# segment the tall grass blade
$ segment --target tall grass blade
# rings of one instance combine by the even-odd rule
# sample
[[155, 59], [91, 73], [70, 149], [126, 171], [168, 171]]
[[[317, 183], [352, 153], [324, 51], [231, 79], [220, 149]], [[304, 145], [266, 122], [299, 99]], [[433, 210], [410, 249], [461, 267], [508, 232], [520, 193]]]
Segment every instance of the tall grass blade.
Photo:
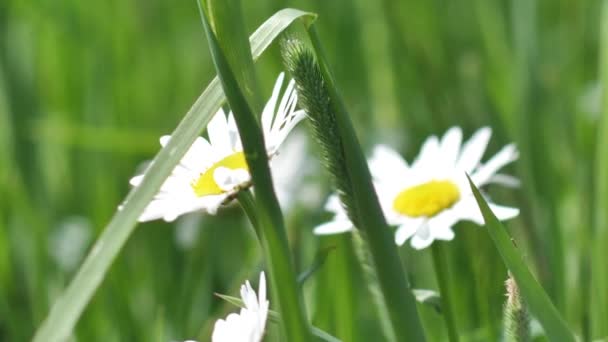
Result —
[[273, 292], [284, 323], [282, 326], [288, 341], [301, 342], [309, 341], [311, 337], [310, 328], [305, 315], [296, 280], [296, 276], [287, 240], [283, 219], [276, 195], [273, 188], [267, 153], [261, 128], [244, 95], [224, 55], [223, 49], [233, 48], [229, 42], [225, 42], [222, 48], [210, 26], [206, 9], [201, 7], [201, 16], [216, 70], [220, 79], [227, 98], [234, 115], [241, 138], [246, 159], [256, 191], [257, 220], [259, 225], [262, 244], [269, 270]]
[[[174, 138], [155, 157], [140, 186], [132, 190], [125, 200], [123, 210], [116, 213], [99, 238], [69, 285], [55, 302], [46, 318], [35, 334], [33, 341], [38, 342], [64, 341], [68, 339], [76, 323], [92, 296], [103, 280], [110, 266], [135, 228], [139, 216], [190, 146], [206, 125], [225, 99], [219, 80], [215, 77], [209, 85], [196, 101], [172, 134]], [[298, 18], [307, 21], [314, 20], [314, 14], [292, 9], [286, 9], [278, 12], [261, 25], [250, 37], [251, 49], [254, 58], [258, 58], [279, 34]]]
[[606, 243], [608, 243], [608, 1], [604, 1], [602, 5], [599, 66], [601, 85], [601, 113], [597, 133], [597, 144], [596, 148], [594, 186], [595, 191], [593, 219], [594, 237], [593, 254], [591, 260], [592, 270], [591, 274], [592, 280], [591, 289], [583, 289], [583, 291], [590, 291], [591, 311], [591, 338], [608, 337], [608, 289], [608, 271], [606, 267]]
[[474, 195], [485, 221], [487, 230], [492, 238], [505, 264], [512, 274], [519, 287], [520, 291], [532, 314], [536, 316], [550, 341], [575, 341], [574, 335], [567, 326], [565, 322], [543, 289], [534, 277], [524, 262], [523, 257], [519, 251], [514, 245], [512, 240], [504, 227], [492, 212], [487, 203], [474, 184], [469, 179], [469, 183]]

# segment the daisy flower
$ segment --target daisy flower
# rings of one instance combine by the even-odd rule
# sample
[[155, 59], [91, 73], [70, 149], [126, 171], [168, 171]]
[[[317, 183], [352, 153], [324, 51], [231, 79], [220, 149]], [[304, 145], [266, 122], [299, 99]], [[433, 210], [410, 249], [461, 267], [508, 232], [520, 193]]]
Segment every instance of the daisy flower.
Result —
[[231, 313], [225, 319], [220, 319], [216, 321], [212, 335], [212, 342], [258, 342], [262, 340], [269, 308], [269, 302], [266, 298], [266, 281], [264, 272], [261, 272], [259, 283], [258, 296], [255, 292], [248, 281], [242, 286], [240, 291], [244, 306], [239, 313]]
[[[207, 126], [209, 140], [199, 136], [161, 187], [159, 192], [144, 211], [138, 220], [147, 221], [162, 218], [166, 221], [173, 221], [180, 215], [199, 210], [205, 210], [211, 214], [215, 214], [218, 208], [240, 190], [249, 186], [251, 179], [234, 117], [231, 112], [227, 115], [220, 108]], [[297, 98], [294, 81], [290, 81], [279, 103], [279, 98], [285, 74], [281, 73], [277, 78], [271, 97], [264, 108], [261, 119], [268, 157], [273, 157], [289, 133], [305, 116], [304, 110], [296, 110]], [[131, 185], [138, 186], [143, 178], [144, 174], [133, 177], [130, 181]], [[159, 141], [164, 148], [171, 137], [163, 136]]]
[[[388, 223], [397, 227], [395, 242], [401, 246], [409, 239], [413, 248], [418, 249], [426, 248], [435, 240], [451, 240], [455, 237], [452, 228], [458, 221], [465, 220], [482, 225], [484, 221], [467, 181], [466, 173], [479, 188], [492, 182], [515, 187], [518, 183], [517, 178], [497, 173], [500, 169], [518, 158], [518, 151], [513, 144], [507, 145], [485, 163], [480, 163], [491, 136], [491, 130], [487, 127], [479, 130], [463, 145], [461, 128], [453, 127], [447, 131], [441, 139], [433, 135], [425, 141], [417, 158], [410, 165], [396, 152], [384, 145], [376, 146], [370, 159], [369, 164], [377, 194]], [[352, 230], [352, 224], [347, 227], [348, 219], [336, 196], [328, 201], [327, 208], [335, 214], [335, 220], [315, 228], [315, 234], [330, 234]], [[499, 220], [506, 220], [519, 215], [519, 209], [499, 205], [489, 202], [490, 207]]]

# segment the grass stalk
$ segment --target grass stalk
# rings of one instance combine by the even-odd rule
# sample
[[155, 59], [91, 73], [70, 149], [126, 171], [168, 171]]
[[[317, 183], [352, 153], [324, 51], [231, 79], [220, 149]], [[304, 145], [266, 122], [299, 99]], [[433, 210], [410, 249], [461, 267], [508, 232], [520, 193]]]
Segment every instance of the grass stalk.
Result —
[[[273, 291], [282, 319], [285, 335], [289, 341], [300, 342], [309, 341], [311, 337], [309, 325], [305, 316], [302, 303], [297, 289], [296, 276], [287, 242], [286, 234], [282, 214], [273, 188], [264, 139], [259, 124], [249, 106], [226, 59], [222, 48], [210, 26], [206, 9], [200, 7], [202, 21], [208, 41], [213, 61], [230, 106], [235, 116], [235, 120], [240, 134], [246, 159], [256, 191], [256, 211], [262, 237], [262, 244], [269, 270]], [[229, 47], [229, 42], [225, 42], [224, 49]]]
[[442, 308], [442, 315], [447, 329], [448, 337], [450, 342], [456, 342], [459, 340], [455, 322], [455, 318], [453, 310], [453, 304], [451, 298], [449, 286], [449, 281], [448, 266], [442, 242], [436, 241], [431, 246], [433, 263], [436, 276], [440, 291]]

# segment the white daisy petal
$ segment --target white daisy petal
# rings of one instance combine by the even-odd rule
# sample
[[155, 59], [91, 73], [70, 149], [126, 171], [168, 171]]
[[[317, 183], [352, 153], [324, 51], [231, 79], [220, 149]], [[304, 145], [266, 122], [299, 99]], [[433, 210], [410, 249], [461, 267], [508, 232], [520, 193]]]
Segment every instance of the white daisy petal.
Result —
[[171, 137], [170, 135], [163, 135], [165, 136], [161, 136], [159, 140], [162, 147], [165, 147], [169, 141]]
[[407, 240], [408, 239], [414, 235], [420, 226], [419, 224], [418, 226], [414, 225], [405, 223], [398, 227], [396, 232], [395, 233], [395, 243], [400, 246], [402, 246]]
[[521, 186], [521, 181], [516, 177], [504, 174], [494, 174], [494, 175], [490, 177], [490, 178], [486, 184], [496, 184], [512, 188], [517, 188]]
[[440, 146], [443, 163], [448, 167], [453, 167], [453, 166], [457, 160], [461, 145], [462, 139], [462, 130], [456, 126], [449, 129], [444, 135], [441, 141], [441, 145]]
[[485, 127], [478, 130], [464, 145], [457, 163], [456, 164], [456, 168], [464, 171], [468, 173], [471, 173], [481, 160], [486, 149], [492, 133], [491, 129], [489, 127]]
[[519, 154], [517, 149], [514, 144], [509, 144], [502, 149], [493, 157], [487, 162], [480, 166], [471, 176], [472, 181], [478, 186], [482, 186], [486, 184], [493, 175], [504, 166], [514, 161], [518, 158]]
[[218, 167], [214, 172], [213, 176], [215, 181], [219, 188], [225, 191], [231, 191], [237, 187], [249, 181], [250, 177], [249, 172], [244, 169], [231, 169], [224, 167]]
[[220, 108], [208, 124], [207, 129], [211, 145], [223, 154], [228, 155], [232, 153], [232, 148], [230, 138], [229, 128], [227, 120], [224, 111]]
[[374, 147], [371, 158], [369, 159], [370, 169], [373, 177], [379, 180], [386, 179], [391, 179], [401, 177], [406, 178], [409, 170], [409, 167], [407, 163], [396, 151], [385, 145], [378, 145]]
[[270, 98], [264, 107], [261, 119], [264, 134], [267, 135], [270, 131], [272, 126], [272, 122], [274, 118], [276, 105], [280, 92], [284, 77], [284, 73], [282, 71], [277, 78]]
[[271, 135], [267, 144], [267, 149], [271, 155], [275, 153], [278, 148], [284, 141], [293, 128], [302, 120], [306, 117], [306, 113], [302, 110], [295, 113], [290, 119], [281, 129], [276, 132], [271, 133]]
[[228, 129], [230, 141], [231, 151], [242, 151], [242, 147], [240, 138], [234, 115], [231, 111], [228, 117]]
[[313, 232], [316, 235], [325, 235], [338, 234], [346, 232], [352, 231], [354, 228], [353, 224], [348, 219], [344, 218], [345, 219], [340, 219], [331, 221], [320, 225], [316, 227]]
[[143, 175], [138, 175], [133, 177], [129, 180], [129, 184], [133, 186], [139, 186], [139, 185], [143, 179], [144, 175], [142, 174]]
[[428, 225], [422, 225], [413, 236], [410, 241], [411, 246], [415, 249], [420, 250], [425, 248], [431, 245], [434, 240], [434, 238], [430, 231]]

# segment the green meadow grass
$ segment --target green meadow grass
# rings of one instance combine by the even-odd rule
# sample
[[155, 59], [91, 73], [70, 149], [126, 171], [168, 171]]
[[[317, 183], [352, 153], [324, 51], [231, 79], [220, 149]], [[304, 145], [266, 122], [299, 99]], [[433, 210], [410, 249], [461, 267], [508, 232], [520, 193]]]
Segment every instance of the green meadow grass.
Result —
[[[584, 342], [608, 337], [608, 269], [605, 265], [608, 225], [608, 146], [608, 53], [607, 5], [599, 1], [464, 0], [459, 2], [413, 1], [278, 1], [243, 1], [241, 16], [224, 13], [224, 19], [249, 35], [279, 9], [290, 7], [316, 13], [315, 29], [363, 150], [368, 153], [375, 143], [389, 144], [412, 161], [428, 134], [441, 134], [452, 125], [462, 126], [467, 139], [477, 128], [488, 125], [494, 130], [487, 157], [509, 142], [517, 143], [521, 158], [506, 170], [523, 180], [520, 189], [486, 188], [496, 201], [521, 208], [521, 216], [504, 224], [523, 256], [524, 261], [574, 334]], [[6, 0], [0, 3], [0, 279], [0, 341], [29, 341], [53, 304], [74, 277], [89, 248], [101, 234], [130, 190], [128, 179], [159, 151], [158, 137], [172, 132], [216, 74], [196, 2], [124, 1], [99, 2]], [[169, 224], [159, 221], [136, 226], [75, 326], [76, 341], [133, 341], [208, 340], [214, 321], [237, 309], [213, 294], [238, 295], [238, 288], [245, 279], [256, 280], [265, 256], [241, 208], [232, 205], [215, 216], [193, 214]], [[357, 253], [357, 243], [349, 236], [313, 237], [312, 228], [330, 217], [321, 209], [331, 189], [326, 174], [320, 169], [305, 177], [307, 187], [321, 190], [319, 194], [282, 212], [296, 275], [307, 271], [321, 251], [330, 250], [324, 263], [302, 286], [303, 302], [312, 325], [344, 341], [366, 341], [384, 334]], [[455, 240], [443, 245], [454, 322], [462, 341], [493, 341], [501, 339], [506, 271], [503, 254], [485, 228], [459, 222]], [[254, 66], [244, 64], [236, 79], [243, 84], [254, 82], [259, 94], [244, 94], [253, 109], [263, 104], [282, 65], [279, 44], [274, 42]], [[406, 245], [398, 249], [412, 288], [440, 290], [434, 275], [431, 248], [418, 252]], [[430, 305], [417, 305], [428, 341], [447, 341], [444, 320]], [[274, 322], [268, 322], [268, 340], [281, 340], [283, 333]], [[288, 30], [291, 34], [306, 35], [300, 22]], [[318, 151], [310, 139], [311, 164]], [[537, 323], [531, 334], [543, 341]], [[246, 57], [227, 55], [230, 64]], [[231, 39], [229, 30], [217, 40]]]

